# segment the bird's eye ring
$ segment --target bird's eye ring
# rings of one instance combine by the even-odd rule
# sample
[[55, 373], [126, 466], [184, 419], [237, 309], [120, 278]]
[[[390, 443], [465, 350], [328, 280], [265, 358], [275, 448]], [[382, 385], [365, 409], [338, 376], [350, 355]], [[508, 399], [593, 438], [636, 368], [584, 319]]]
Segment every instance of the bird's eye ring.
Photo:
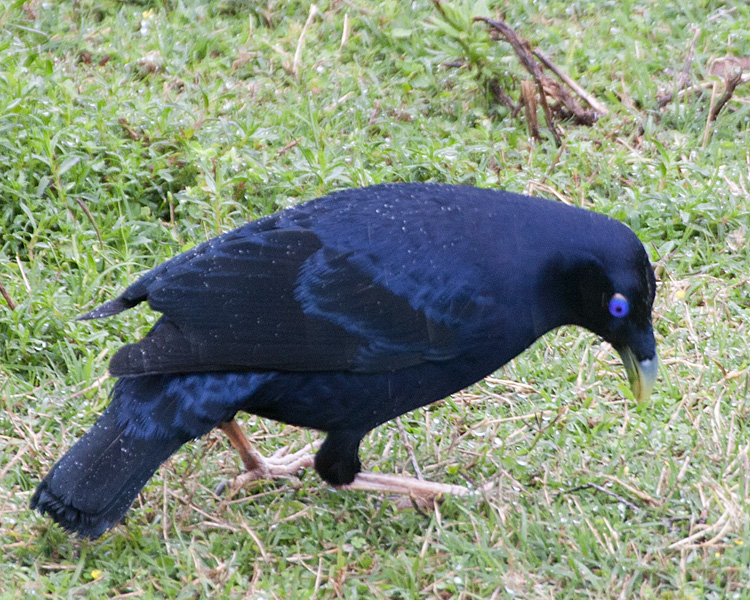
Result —
[[618, 318], [622, 318], [628, 315], [629, 311], [629, 302], [621, 293], [615, 293], [610, 300], [608, 306], [610, 314], [614, 317]]

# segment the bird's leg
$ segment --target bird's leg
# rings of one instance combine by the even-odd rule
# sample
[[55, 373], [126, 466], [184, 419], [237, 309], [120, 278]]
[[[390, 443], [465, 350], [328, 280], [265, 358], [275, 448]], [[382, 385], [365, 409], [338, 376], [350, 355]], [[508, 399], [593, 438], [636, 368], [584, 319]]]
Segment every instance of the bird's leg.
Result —
[[236, 421], [233, 419], [230, 421], [219, 424], [219, 427], [227, 437], [232, 445], [238, 452], [246, 471], [251, 472], [264, 471], [266, 468], [265, 461], [261, 455], [252, 446], [249, 441], [240, 428]]
[[374, 492], [391, 493], [406, 495], [421, 499], [432, 500], [442, 495], [467, 496], [472, 493], [472, 489], [462, 486], [422, 480], [412, 477], [369, 472], [359, 472], [352, 483], [340, 487], [340, 489], [349, 490], [374, 491]]
[[[253, 481], [283, 478], [293, 478], [301, 469], [313, 467], [315, 462], [314, 451], [320, 447], [320, 441], [309, 444], [299, 451], [290, 453], [287, 447], [282, 448], [266, 459], [254, 449], [236, 422], [232, 420], [219, 426], [237, 450], [245, 468], [244, 472], [219, 486], [216, 493], [220, 493], [228, 486], [232, 489], [236, 490]], [[342, 490], [352, 490], [396, 494], [407, 496], [420, 505], [430, 507], [437, 498], [446, 495], [466, 497], [475, 491], [463, 486], [427, 481], [411, 477], [368, 472], [358, 472], [351, 483], [335, 487]]]
[[443, 495], [465, 496], [471, 493], [469, 489], [461, 486], [436, 483], [415, 478], [360, 471], [361, 465], [358, 455], [359, 444], [363, 436], [362, 432], [351, 430], [333, 430], [328, 432], [328, 436], [315, 458], [315, 467], [319, 474], [328, 482], [343, 490], [357, 490], [396, 494], [408, 496], [419, 505], [431, 507], [435, 499]]
[[230, 442], [238, 452], [245, 468], [244, 472], [228, 481], [222, 482], [217, 489], [217, 493], [221, 493], [228, 486], [236, 490], [250, 482], [260, 480], [270, 480], [282, 478], [294, 478], [301, 469], [312, 467], [314, 463], [314, 452], [320, 443], [309, 444], [297, 452], [290, 453], [287, 447], [282, 448], [269, 457], [264, 457], [256, 450], [252, 446], [236, 422], [232, 420], [221, 424], [218, 427], [226, 434]]

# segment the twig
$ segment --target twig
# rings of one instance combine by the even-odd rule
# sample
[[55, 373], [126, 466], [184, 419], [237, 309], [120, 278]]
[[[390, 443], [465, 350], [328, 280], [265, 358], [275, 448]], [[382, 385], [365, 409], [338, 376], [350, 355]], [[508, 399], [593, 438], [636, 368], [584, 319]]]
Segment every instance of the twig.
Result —
[[[562, 140], [556, 128], [553, 116], [546, 97], [544, 84], [541, 79], [536, 82], [539, 92], [539, 98], [543, 108], [549, 129], [553, 136], [557, 147], [562, 147]], [[553, 82], [550, 79], [545, 77], [546, 80]]]
[[497, 21], [484, 17], [478, 17], [475, 19], [485, 22], [502, 34], [514, 50], [521, 63], [524, 67], [533, 77], [539, 91], [540, 101], [544, 110], [547, 121], [547, 125], [553, 135], [558, 146], [561, 144], [560, 137], [556, 130], [549, 107], [546, 101], [545, 94], [545, 79], [551, 81], [543, 74], [540, 66], [534, 59], [531, 53], [528, 41], [520, 39], [512, 28], [502, 21]]
[[703, 82], [686, 87], [677, 94], [677, 98], [681, 100], [686, 96], [693, 93], [698, 93], [702, 94], [706, 93], [708, 88], [712, 87], [713, 83], [710, 81], [703, 81]]
[[[683, 89], [677, 96], [679, 100], [686, 96], [693, 93], [698, 93], [703, 94], [713, 87], [713, 81], [704, 81]], [[741, 77], [739, 84], [742, 84], [750, 82], [750, 73], [744, 73]]]
[[250, 536], [256, 545], [259, 551], [264, 562], [269, 563], [269, 556], [263, 544], [260, 539], [254, 531], [254, 530], [250, 528], [244, 520], [240, 520], [240, 525]]
[[619, 485], [632, 494], [636, 496], [641, 500], [653, 506], [658, 506], [660, 503], [649, 494], [623, 481], [615, 476], [602, 473], [599, 476]]
[[299, 65], [301, 61], [301, 56], [304, 45], [304, 40], [308, 30], [315, 16], [321, 13], [315, 4], [311, 4], [308, 16], [299, 38], [293, 60], [292, 67], [292, 74], [296, 77], [298, 74]]
[[521, 106], [521, 104], [516, 105], [512, 98], [504, 91], [496, 79], [494, 79], [489, 82], [489, 90], [494, 100], [511, 111], [511, 115], [515, 118]]
[[0, 295], [2, 295], [11, 310], [15, 310], [16, 306], [17, 306], [4, 286], [0, 282]]
[[711, 108], [709, 112], [709, 121], [713, 121], [717, 118], [719, 113], [731, 98], [736, 88], [742, 81], [742, 68], [738, 68], [731, 71], [727, 71], [725, 75], [725, 89], [723, 94], [715, 104]]
[[719, 113], [730, 99], [733, 95], [736, 88], [743, 80], [741, 67], [732, 71], [727, 70], [725, 74], [725, 88], [721, 97], [715, 102], [717, 86], [713, 87], [710, 107], [703, 138], [703, 147], [706, 147], [711, 137], [711, 125], [716, 119]]
[[290, 142], [282, 148], [277, 152], [277, 157], [280, 157], [287, 153], [290, 150], [298, 145], [301, 140], [299, 139], [295, 139]]
[[642, 509], [638, 506], [612, 491], [600, 485], [592, 483], [587, 483], [564, 490], [557, 495], [559, 496], [589, 489], [593, 489], [610, 496], [614, 498], [619, 502], [631, 509], [637, 511]]
[[560, 79], [582, 98], [598, 113], [603, 116], [609, 114], [608, 109], [594, 97], [585, 90], [574, 80], [556, 66], [547, 56], [537, 49], [533, 51], [534, 55], [541, 60], [544, 65], [557, 75]]
[[480, 21], [484, 22], [504, 36], [506, 40], [512, 47], [523, 66], [532, 76], [538, 83], [544, 76], [541, 67], [534, 59], [531, 52], [529, 42], [519, 37], [512, 28], [502, 21], [495, 20], [484, 17], [476, 17], [474, 21]]
[[595, 111], [586, 111], [565, 88], [562, 84], [544, 74], [541, 66], [535, 59], [528, 41], [521, 38], [504, 22], [478, 16], [475, 20], [484, 22], [501, 34], [514, 50], [521, 64], [532, 76], [539, 90], [540, 97], [539, 99], [548, 121], [548, 125], [559, 147], [561, 141], [552, 119], [552, 112], [547, 102], [546, 95], [550, 95], [569, 111], [577, 123], [589, 125], [593, 124], [600, 115]]
[[693, 61], [695, 45], [698, 38], [701, 32], [701, 28], [695, 30], [694, 35], [689, 46], [687, 56], [682, 70], [678, 76], [674, 86], [673, 91], [657, 98], [657, 105], [658, 109], [664, 108], [678, 94], [688, 85], [690, 78], [690, 71]]

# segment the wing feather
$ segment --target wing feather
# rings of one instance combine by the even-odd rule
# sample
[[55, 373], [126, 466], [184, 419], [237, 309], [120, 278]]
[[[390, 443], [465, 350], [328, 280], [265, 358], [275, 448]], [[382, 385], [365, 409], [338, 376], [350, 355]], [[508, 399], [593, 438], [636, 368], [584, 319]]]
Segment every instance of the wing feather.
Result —
[[363, 265], [363, 256], [352, 261], [352, 253], [334, 251], [323, 246], [314, 231], [293, 228], [258, 231], [226, 238], [212, 247], [174, 265], [165, 263], [127, 289], [123, 296], [86, 315], [96, 317], [120, 311], [144, 299], [164, 316], [142, 341], [120, 348], [109, 365], [113, 376], [237, 370], [331, 371], [379, 372], [398, 369], [428, 361], [445, 360], [458, 355], [463, 348], [454, 329], [427, 317], [424, 310], [412, 308], [408, 299], [398, 295], [376, 281]]

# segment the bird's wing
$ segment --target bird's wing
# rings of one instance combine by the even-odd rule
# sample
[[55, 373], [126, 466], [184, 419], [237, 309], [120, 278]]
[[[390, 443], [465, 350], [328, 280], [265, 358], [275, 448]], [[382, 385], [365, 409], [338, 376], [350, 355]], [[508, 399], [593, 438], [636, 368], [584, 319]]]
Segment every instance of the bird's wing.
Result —
[[[109, 365], [113, 376], [240, 370], [330, 371], [380, 372], [407, 367], [427, 361], [447, 360], [464, 352], [473, 335], [459, 326], [461, 314], [474, 314], [478, 309], [463, 285], [453, 294], [446, 292], [439, 302], [427, 308], [391, 291], [385, 281], [373, 276], [366, 253], [339, 252], [325, 247], [315, 233], [307, 229], [272, 229], [245, 235], [224, 236], [160, 266], [132, 285], [121, 297], [84, 316], [94, 318], [114, 314], [145, 300], [164, 316], [142, 341], [120, 348]], [[429, 276], [412, 267], [414, 288], [430, 285]]]

